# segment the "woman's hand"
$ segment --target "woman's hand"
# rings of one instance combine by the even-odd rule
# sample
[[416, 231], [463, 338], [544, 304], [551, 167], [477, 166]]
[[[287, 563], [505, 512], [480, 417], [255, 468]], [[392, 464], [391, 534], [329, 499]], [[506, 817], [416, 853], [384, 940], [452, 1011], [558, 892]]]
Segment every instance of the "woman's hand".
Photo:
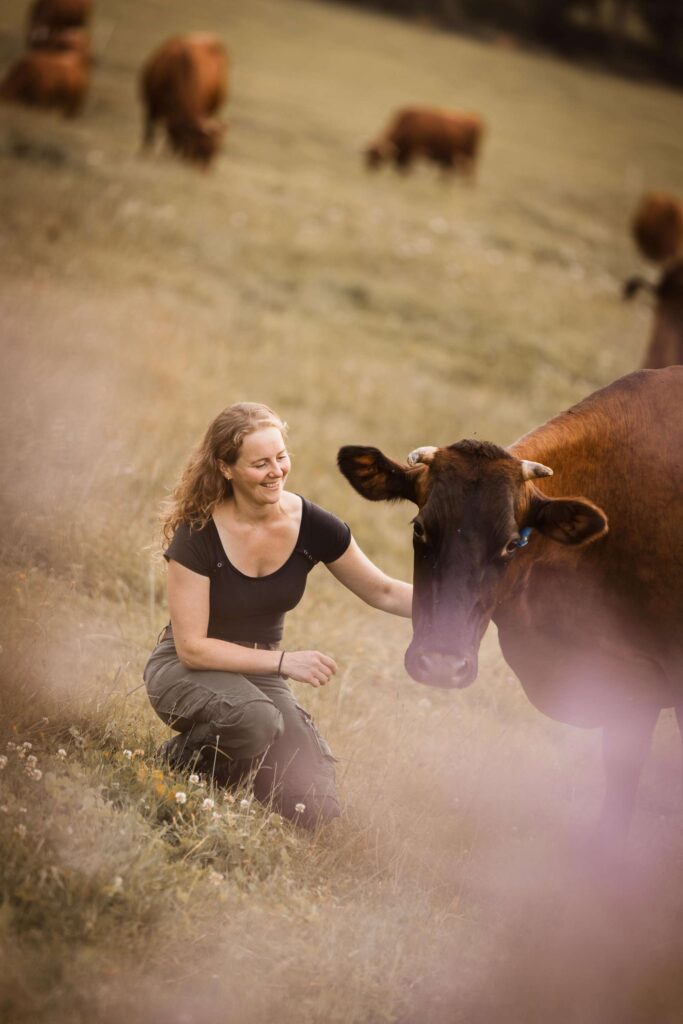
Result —
[[281, 662], [280, 669], [281, 674], [301, 682], [306, 683], [316, 688], [327, 684], [338, 669], [333, 659], [319, 651], [285, 651]]

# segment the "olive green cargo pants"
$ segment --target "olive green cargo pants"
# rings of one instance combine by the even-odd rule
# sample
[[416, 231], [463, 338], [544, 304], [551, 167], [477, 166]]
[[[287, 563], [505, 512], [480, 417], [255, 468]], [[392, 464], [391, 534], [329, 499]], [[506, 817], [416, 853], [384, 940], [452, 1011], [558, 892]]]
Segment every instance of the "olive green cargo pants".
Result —
[[164, 746], [164, 755], [175, 769], [191, 769], [211, 775], [217, 784], [232, 785], [253, 772], [254, 793], [261, 802], [270, 804], [284, 816], [309, 828], [339, 815], [340, 811], [336, 793], [334, 759], [329, 748], [308, 713], [298, 705], [286, 681], [279, 676], [248, 675], [226, 671], [189, 669], [180, 662], [172, 639], [165, 639], [158, 644], [150, 656], [143, 674], [151, 704], [162, 721], [179, 733]]

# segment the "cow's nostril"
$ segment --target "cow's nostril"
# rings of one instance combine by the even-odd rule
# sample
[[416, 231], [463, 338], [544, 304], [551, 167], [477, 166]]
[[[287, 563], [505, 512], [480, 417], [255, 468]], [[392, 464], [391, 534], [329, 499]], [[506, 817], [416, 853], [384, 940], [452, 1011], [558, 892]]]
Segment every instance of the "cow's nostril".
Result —
[[451, 666], [453, 681], [458, 681], [468, 676], [470, 671], [472, 662], [470, 658], [465, 657], [461, 659], [454, 659]]
[[427, 673], [430, 669], [430, 660], [428, 656], [424, 653], [420, 653], [417, 657], [416, 661], [418, 670]]

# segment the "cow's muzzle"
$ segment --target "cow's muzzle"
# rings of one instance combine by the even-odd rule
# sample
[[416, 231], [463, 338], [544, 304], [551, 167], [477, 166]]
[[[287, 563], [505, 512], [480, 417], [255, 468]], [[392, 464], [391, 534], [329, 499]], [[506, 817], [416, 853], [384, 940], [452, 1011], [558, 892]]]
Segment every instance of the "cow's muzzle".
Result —
[[412, 643], [406, 652], [404, 661], [407, 673], [417, 682], [434, 687], [450, 689], [467, 687], [476, 679], [478, 668], [478, 660], [476, 656], [461, 656], [450, 653], [423, 649]]

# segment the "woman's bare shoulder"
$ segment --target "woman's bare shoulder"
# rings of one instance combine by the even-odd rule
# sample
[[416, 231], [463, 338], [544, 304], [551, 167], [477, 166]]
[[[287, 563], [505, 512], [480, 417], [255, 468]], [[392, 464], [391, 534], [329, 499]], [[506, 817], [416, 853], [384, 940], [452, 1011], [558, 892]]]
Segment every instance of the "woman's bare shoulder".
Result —
[[297, 521], [301, 521], [303, 506], [303, 498], [299, 495], [293, 492], [284, 491], [280, 500], [280, 504], [287, 516]]

